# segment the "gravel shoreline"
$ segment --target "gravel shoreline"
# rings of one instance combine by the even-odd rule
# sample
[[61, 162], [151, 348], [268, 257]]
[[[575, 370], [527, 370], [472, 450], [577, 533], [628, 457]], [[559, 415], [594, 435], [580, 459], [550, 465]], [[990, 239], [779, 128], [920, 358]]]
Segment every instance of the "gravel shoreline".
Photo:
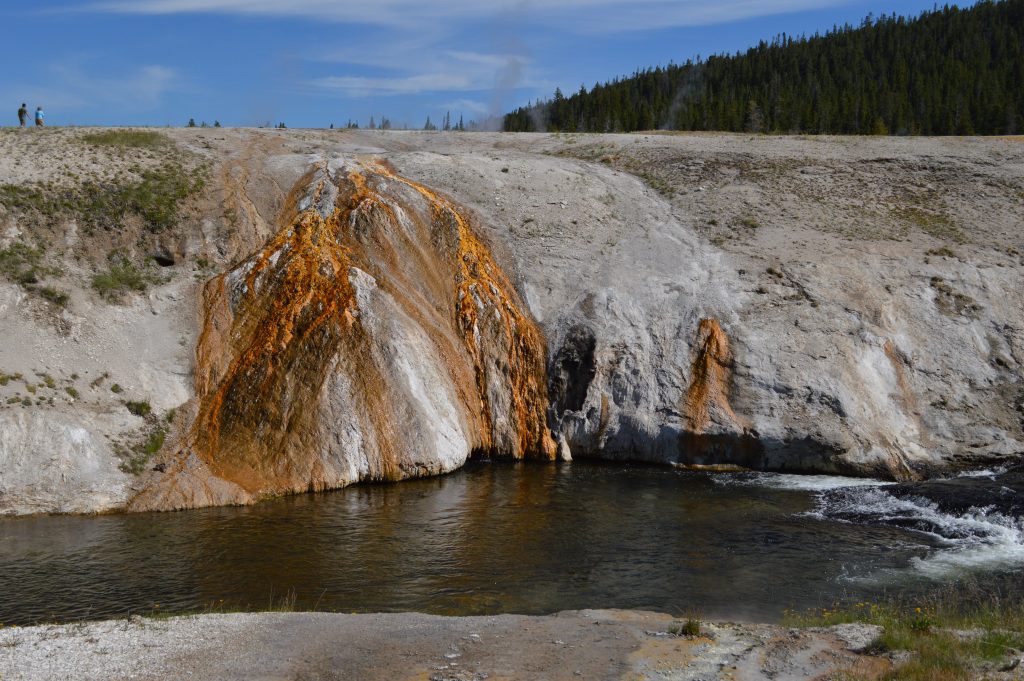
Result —
[[0, 678], [5, 681], [159, 679], [327, 679], [465, 681], [512, 679], [808, 679], [840, 669], [860, 668], [866, 661], [882, 662], [858, 654], [878, 633], [880, 628], [862, 624], [803, 630], [760, 624], [704, 623], [699, 636], [678, 635], [680, 621], [668, 615], [647, 612], [590, 610], [543, 616], [442, 617], [419, 614], [252, 613], [214, 614], [155, 619], [137, 617], [96, 622], [0, 629]]

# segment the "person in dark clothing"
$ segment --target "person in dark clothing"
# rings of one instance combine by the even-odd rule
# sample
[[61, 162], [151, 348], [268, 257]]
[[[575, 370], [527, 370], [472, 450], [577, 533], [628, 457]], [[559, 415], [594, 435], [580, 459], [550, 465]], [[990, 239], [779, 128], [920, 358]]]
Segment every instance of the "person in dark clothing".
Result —
[[28, 111], [27, 106], [24, 102], [18, 110], [18, 116], [20, 127], [25, 128], [28, 116]]

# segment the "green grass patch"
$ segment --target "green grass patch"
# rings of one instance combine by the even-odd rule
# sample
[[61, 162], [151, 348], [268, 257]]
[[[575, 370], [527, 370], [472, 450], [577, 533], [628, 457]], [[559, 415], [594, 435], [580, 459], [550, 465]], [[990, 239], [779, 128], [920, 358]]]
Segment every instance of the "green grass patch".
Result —
[[120, 461], [119, 468], [122, 472], [134, 475], [138, 475], [145, 471], [150, 460], [164, 445], [167, 433], [163, 427], [157, 426], [150, 431], [143, 440], [128, 446], [118, 442], [114, 446], [114, 452]]
[[968, 239], [963, 232], [947, 214], [916, 206], [902, 206], [892, 210], [895, 216], [899, 219], [914, 226], [937, 239], [963, 244], [967, 243]]
[[32, 246], [19, 242], [15, 242], [0, 251], [0, 273], [10, 280], [27, 287], [38, 283], [43, 277], [54, 274], [54, 270], [43, 266], [43, 258], [46, 252], [41, 248]]
[[71, 298], [68, 293], [60, 289], [50, 286], [44, 286], [38, 289], [38, 293], [46, 300], [59, 307], [66, 307]]
[[144, 417], [149, 415], [152, 411], [151, 405], [146, 401], [129, 401], [125, 403], [125, 405], [129, 412], [137, 416]]
[[648, 171], [638, 171], [634, 173], [650, 187], [665, 197], [672, 197], [676, 193], [675, 189], [669, 182], [655, 174]]
[[925, 596], [912, 599], [897, 598], [881, 603], [862, 602], [839, 604], [833, 607], [802, 612], [787, 612], [782, 624], [799, 627], [824, 626], [854, 622], [880, 625], [884, 630], [867, 651], [873, 655], [906, 650], [911, 656], [891, 669], [879, 675], [850, 677], [859, 680], [947, 680], [956, 681], [977, 678], [986, 671], [1009, 664], [1024, 648], [1024, 599], [1018, 595], [1001, 593], [994, 587], [958, 583]]
[[0, 184], [0, 202], [10, 210], [35, 215], [49, 222], [61, 216], [74, 216], [83, 226], [86, 233], [99, 229], [116, 230], [128, 216], [138, 216], [150, 231], [160, 232], [174, 226], [186, 201], [205, 187], [209, 170], [204, 166], [197, 169], [188, 168], [175, 159], [170, 159], [153, 168], [137, 169], [133, 176], [110, 180], [87, 180], [75, 186], [66, 187], [40, 183], [28, 185]]
[[81, 138], [84, 143], [99, 146], [106, 146], [122, 148], [138, 148], [155, 149], [172, 145], [171, 140], [164, 135], [154, 131], [132, 130], [109, 130], [105, 131], [86, 134]]
[[135, 292], [140, 293], [146, 291], [150, 285], [161, 283], [162, 278], [147, 268], [141, 268], [124, 258], [118, 257], [113, 259], [107, 271], [94, 275], [91, 284], [93, 289], [102, 297], [109, 302], [120, 302], [127, 293]]
[[120, 184], [91, 182], [84, 183], [81, 188], [81, 202], [77, 207], [86, 225], [93, 228], [114, 229], [129, 215], [137, 215], [143, 220], [150, 231], [160, 232], [173, 226], [184, 203], [190, 196], [201, 191], [205, 185], [206, 176], [204, 171], [191, 171], [172, 161], [155, 168], [141, 171], [139, 179]]

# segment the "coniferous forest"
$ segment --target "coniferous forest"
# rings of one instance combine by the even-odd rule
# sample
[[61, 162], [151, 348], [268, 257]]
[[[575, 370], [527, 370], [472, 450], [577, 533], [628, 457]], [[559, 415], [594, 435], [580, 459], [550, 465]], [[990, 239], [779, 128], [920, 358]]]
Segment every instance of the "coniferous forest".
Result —
[[865, 19], [859, 27], [843, 26], [813, 37], [780, 35], [745, 52], [649, 69], [567, 96], [557, 90], [551, 100], [538, 102], [506, 115], [503, 128], [508, 131], [617, 132], [658, 129], [804, 133], [950, 135], [1019, 133], [1024, 129], [1024, 0], [985, 1], [966, 9], [946, 6], [910, 19], [896, 15]]

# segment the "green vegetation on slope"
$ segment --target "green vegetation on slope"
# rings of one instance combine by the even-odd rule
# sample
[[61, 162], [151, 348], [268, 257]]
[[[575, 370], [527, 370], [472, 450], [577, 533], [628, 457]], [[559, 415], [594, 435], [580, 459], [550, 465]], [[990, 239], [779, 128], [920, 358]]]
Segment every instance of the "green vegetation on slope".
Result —
[[116, 129], [86, 134], [82, 137], [82, 141], [88, 144], [99, 146], [108, 146], [124, 148], [146, 148], [152, 149], [170, 146], [174, 144], [167, 137], [155, 131], [141, 130], [124, 130]]
[[149, 267], [140, 268], [122, 256], [114, 255], [110, 260], [108, 269], [93, 276], [91, 284], [93, 289], [109, 302], [120, 302], [126, 294], [132, 292], [145, 292], [150, 285], [162, 283], [163, 279]]
[[877, 655], [895, 654], [893, 668], [872, 673], [852, 672], [842, 678], [852, 681], [900, 680], [915, 681], [967, 681], [985, 673], [1014, 668], [1024, 649], [1024, 602], [991, 586], [982, 586], [975, 583], [958, 583], [917, 599], [895, 598], [883, 603], [856, 602], [803, 613], [787, 613], [784, 624], [803, 627], [827, 626], [852, 622], [880, 625], [883, 630], [866, 652]]
[[741, 54], [711, 57], [702, 61], [645, 70], [565, 97], [557, 90], [553, 99], [520, 109], [504, 117], [506, 131], [624, 132], [655, 129], [854, 134], [1015, 134], [1024, 128], [1024, 0], [983, 1], [966, 10], [948, 6], [913, 19], [893, 16], [865, 20], [860, 27], [836, 27], [826, 35], [796, 38], [783, 35]]
[[138, 215], [152, 232], [160, 232], [173, 226], [184, 203], [189, 197], [201, 191], [205, 183], [205, 172], [188, 170], [172, 160], [150, 169], [140, 170], [137, 176], [116, 181], [102, 181], [90, 180], [73, 187], [63, 187], [47, 184], [17, 185], [0, 185], [0, 202], [10, 209], [35, 214], [47, 220], [63, 215], [73, 215], [82, 221], [87, 232], [97, 228], [107, 230], [116, 229], [128, 215]]

